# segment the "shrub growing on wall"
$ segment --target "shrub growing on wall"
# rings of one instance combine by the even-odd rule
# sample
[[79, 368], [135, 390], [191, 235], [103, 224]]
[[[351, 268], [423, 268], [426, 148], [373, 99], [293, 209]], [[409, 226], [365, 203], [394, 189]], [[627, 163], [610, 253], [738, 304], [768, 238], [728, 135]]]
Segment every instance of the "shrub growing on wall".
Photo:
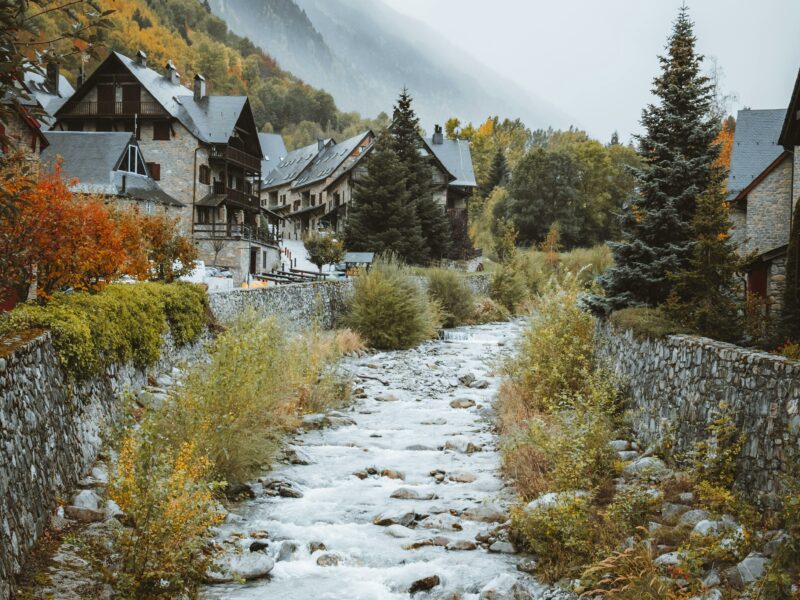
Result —
[[415, 281], [395, 262], [388, 260], [376, 264], [370, 272], [359, 276], [355, 282], [354, 293], [349, 312], [345, 319], [347, 325], [362, 335], [370, 346], [380, 349], [405, 349], [413, 347], [435, 335], [438, 327], [438, 307], [429, 301], [425, 293]]
[[475, 303], [473, 294], [462, 275], [454, 271], [445, 269], [433, 269], [428, 276], [428, 293], [431, 299], [439, 304], [442, 310], [443, 327], [452, 327], [466, 323], [475, 316]]

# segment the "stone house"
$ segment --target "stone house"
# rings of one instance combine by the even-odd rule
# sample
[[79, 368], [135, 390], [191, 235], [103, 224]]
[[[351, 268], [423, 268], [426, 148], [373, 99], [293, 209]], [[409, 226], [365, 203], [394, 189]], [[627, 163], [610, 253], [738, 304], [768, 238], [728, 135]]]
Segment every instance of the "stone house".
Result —
[[[0, 136], [4, 136], [10, 145], [17, 149], [24, 149], [38, 156], [48, 143], [43, 133], [43, 125], [36, 115], [41, 109], [36, 99], [22, 82], [16, 82], [15, 88], [0, 99], [0, 102], [10, 109], [6, 113], [4, 120], [0, 121]], [[0, 154], [10, 150], [4, 146], [0, 148]]]
[[468, 199], [477, 187], [477, 183], [474, 171], [469, 142], [465, 140], [445, 139], [442, 126], [436, 125], [432, 136], [423, 139], [425, 149], [430, 155], [432, 159], [433, 182], [435, 187], [434, 192], [434, 197], [441, 206], [446, 209], [451, 218], [465, 212], [468, 207]]
[[367, 131], [340, 143], [327, 139], [288, 153], [284, 159], [266, 178], [262, 187], [262, 205], [280, 217], [281, 235], [288, 239], [300, 239], [311, 230], [328, 229], [339, 232], [344, 230], [355, 181], [361, 173], [359, 167], [372, 148], [375, 137], [372, 131]]
[[113, 51], [56, 112], [55, 131], [128, 132], [135, 135], [149, 174], [168, 195], [184, 205], [179, 214], [179, 228], [184, 235], [191, 236], [198, 249], [200, 260], [232, 269], [236, 286], [252, 275], [271, 272], [280, 261], [277, 240], [260, 205], [261, 167], [263, 154], [250, 104], [246, 96], [215, 96], [206, 94], [206, 81], [200, 74], [195, 75], [192, 90], [181, 84], [181, 76], [170, 60], [162, 73], [148, 67], [146, 55], [140, 51], [134, 59]]
[[747, 291], [767, 300], [767, 308], [773, 316], [780, 316], [785, 288], [787, 251], [793, 214], [800, 192], [798, 180], [800, 160], [800, 83], [800, 73], [788, 109], [744, 110], [738, 112], [728, 180], [728, 197], [731, 220], [733, 224], [732, 235], [740, 254], [748, 257]]
[[162, 190], [149, 172], [135, 136], [128, 132], [75, 132], [50, 131], [44, 133], [50, 145], [41, 153], [42, 168], [52, 168], [60, 159], [64, 179], [75, 181], [69, 185], [72, 192], [83, 194], [98, 195], [115, 204], [137, 208], [143, 214], [165, 214], [170, 217], [177, 217], [185, 205]]
[[50, 129], [55, 122], [55, 115], [59, 108], [74, 94], [75, 90], [65, 76], [61, 74], [59, 65], [55, 62], [50, 62], [46, 65], [44, 73], [38, 70], [27, 71], [24, 76], [24, 85], [29, 94], [36, 100], [44, 113], [39, 119], [44, 130]]

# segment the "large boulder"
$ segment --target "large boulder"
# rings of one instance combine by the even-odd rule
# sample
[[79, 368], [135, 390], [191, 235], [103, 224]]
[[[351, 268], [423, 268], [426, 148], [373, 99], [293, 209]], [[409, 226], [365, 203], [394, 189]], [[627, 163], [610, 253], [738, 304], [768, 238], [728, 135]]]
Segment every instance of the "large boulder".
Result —
[[479, 600], [534, 600], [533, 596], [514, 576], [507, 574], [501, 574], [493, 579], [480, 590]]
[[661, 479], [669, 475], [670, 471], [662, 459], [651, 456], [646, 456], [640, 458], [625, 466], [623, 470], [623, 475], [627, 477]]
[[564, 503], [579, 498], [587, 497], [589, 492], [582, 490], [574, 490], [576, 491], [554, 492], [546, 493], [530, 502], [525, 506], [525, 511], [532, 511], [542, 509], [546, 509], [554, 507], [559, 504]]
[[272, 570], [275, 564], [274, 560], [263, 552], [248, 552], [239, 554], [228, 553], [216, 558], [206, 573], [206, 580], [210, 583], [224, 583], [239, 580], [249, 581], [266, 577]]

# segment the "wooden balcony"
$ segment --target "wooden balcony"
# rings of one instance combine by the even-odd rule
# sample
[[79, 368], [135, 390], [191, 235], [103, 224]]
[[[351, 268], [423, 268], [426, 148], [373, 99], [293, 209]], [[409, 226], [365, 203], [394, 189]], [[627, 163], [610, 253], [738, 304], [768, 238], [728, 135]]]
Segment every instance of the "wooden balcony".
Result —
[[261, 157], [252, 155], [248, 153], [229, 146], [211, 146], [210, 155], [212, 159], [226, 160], [251, 172], [258, 173], [261, 167]]
[[215, 181], [213, 183], [213, 193], [219, 195], [225, 195], [227, 199], [237, 204], [248, 207], [255, 208], [260, 207], [260, 198], [254, 194], [249, 194], [243, 191], [226, 187], [225, 182]]
[[168, 113], [157, 102], [151, 101], [115, 101], [93, 102], [84, 101], [76, 104], [70, 115], [88, 116], [113, 117], [133, 117], [134, 115], [145, 116], [158, 116], [167, 117]]
[[222, 222], [218, 223], [195, 223], [193, 227], [193, 234], [196, 239], [209, 240], [232, 240], [236, 241], [243, 240], [261, 244], [275, 246], [279, 245], [281, 238], [277, 230], [250, 226], [227, 222]]

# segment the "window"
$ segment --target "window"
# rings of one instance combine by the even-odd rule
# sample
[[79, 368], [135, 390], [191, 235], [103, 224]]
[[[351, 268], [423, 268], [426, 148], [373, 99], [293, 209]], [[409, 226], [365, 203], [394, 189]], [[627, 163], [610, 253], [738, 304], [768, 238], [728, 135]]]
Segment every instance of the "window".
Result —
[[210, 185], [210, 168], [206, 165], [200, 165], [199, 170], [198, 179], [201, 184]]
[[149, 172], [152, 179], [156, 181], [160, 181], [160, 164], [153, 162], [147, 162], [147, 168]]
[[153, 140], [160, 141], [171, 140], [171, 130], [169, 122], [161, 121], [157, 121], [153, 123]]
[[138, 147], [134, 145], [129, 145], [126, 153], [123, 157], [119, 166], [119, 170], [142, 175], [146, 175], [147, 171], [145, 165]]
[[155, 213], [155, 205], [153, 201], [146, 201], [145, 204], [144, 211], [145, 209], [145, 214], [150, 215], [156, 214]]

